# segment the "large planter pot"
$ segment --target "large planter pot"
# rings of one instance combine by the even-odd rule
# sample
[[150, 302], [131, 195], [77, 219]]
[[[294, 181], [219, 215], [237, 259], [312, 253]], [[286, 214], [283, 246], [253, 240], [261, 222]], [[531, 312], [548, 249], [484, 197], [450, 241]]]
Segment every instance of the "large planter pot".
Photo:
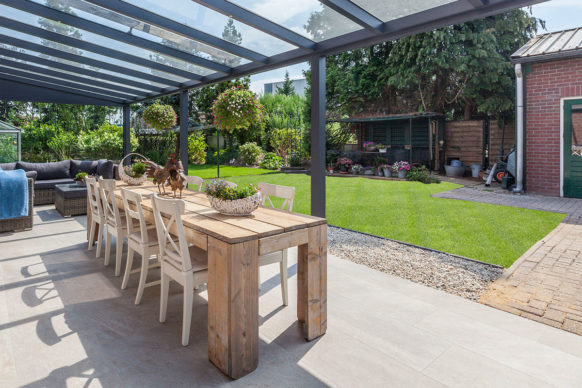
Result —
[[388, 168], [383, 168], [384, 176], [386, 177], [390, 177], [391, 175], [391, 170]]
[[374, 175], [373, 171], [368, 169], [364, 171], [364, 175]]
[[399, 170], [398, 173], [398, 178], [403, 179], [407, 177], [408, 171], [406, 170]]
[[249, 215], [259, 207], [261, 203], [261, 194], [262, 193], [258, 192], [252, 196], [243, 199], [235, 200], [224, 200], [220, 199], [207, 195], [207, 199], [208, 198], [212, 207], [216, 210], [222, 214], [233, 216], [245, 216]]
[[445, 165], [446, 176], [451, 177], [463, 177], [465, 172], [465, 167], [461, 165], [462, 166], [457, 166]]

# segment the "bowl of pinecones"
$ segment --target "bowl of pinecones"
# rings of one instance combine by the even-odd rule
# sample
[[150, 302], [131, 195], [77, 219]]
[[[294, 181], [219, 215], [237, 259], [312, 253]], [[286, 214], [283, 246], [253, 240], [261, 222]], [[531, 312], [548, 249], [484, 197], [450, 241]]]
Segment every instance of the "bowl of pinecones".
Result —
[[[139, 154], [135, 153], [130, 153], [123, 158], [120, 162], [118, 168], [119, 176], [121, 180], [129, 185], [137, 186], [143, 184], [147, 180], [146, 171], [146, 166], [143, 162], [148, 160], [143, 156]], [[137, 156], [141, 158], [134, 163], [130, 165], [124, 165], [126, 158], [133, 156]]]

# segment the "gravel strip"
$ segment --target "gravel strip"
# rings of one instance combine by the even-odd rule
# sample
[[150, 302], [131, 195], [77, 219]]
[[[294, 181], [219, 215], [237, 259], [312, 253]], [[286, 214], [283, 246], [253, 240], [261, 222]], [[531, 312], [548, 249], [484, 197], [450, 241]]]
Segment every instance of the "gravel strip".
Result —
[[488, 265], [470, 261], [449, 255], [413, 247], [407, 245], [330, 226], [328, 230], [328, 251], [335, 256], [365, 265], [371, 268], [403, 278], [471, 300], [478, 301], [480, 296], [487, 288], [489, 283], [501, 276], [503, 270]]

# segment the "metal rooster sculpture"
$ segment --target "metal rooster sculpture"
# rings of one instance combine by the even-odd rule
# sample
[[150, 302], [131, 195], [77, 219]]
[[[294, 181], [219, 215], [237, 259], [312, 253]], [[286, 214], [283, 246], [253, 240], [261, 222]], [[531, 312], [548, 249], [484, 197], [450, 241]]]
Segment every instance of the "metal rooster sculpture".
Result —
[[171, 154], [167, 160], [164, 168], [149, 160], [143, 161], [146, 165], [146, 174], [148, 177], [153, 179], [153, 183], [157, 185], [160, 194], [166, 194], [165, 185], [170, 186], [174, 194], [174, 199], [176, 196], [176, 191], [180, 190], [180, 199], [184, 184], [186, 180], [183, 172], [184, 170], [181, 161], [177, 160], [174, 154]]

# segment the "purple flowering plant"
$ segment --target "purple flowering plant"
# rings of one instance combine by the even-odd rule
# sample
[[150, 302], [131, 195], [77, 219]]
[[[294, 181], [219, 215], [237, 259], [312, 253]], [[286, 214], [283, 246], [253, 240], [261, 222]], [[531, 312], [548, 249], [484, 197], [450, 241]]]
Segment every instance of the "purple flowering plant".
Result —
[[261, 123], [263, 118], [262, 106], [254, 93], [238, 86], [226, 90], [217, 97], [212, 106], [213, 122], [218, 130], [231, 133], [237, 130], [248, 130], [251, 125]]
[[400, 161], [396, 162], [392, 165], [392, 169], [394, 172], [403, 171], [409, 171], [411, 167], [409, 163], [405, 161]]

